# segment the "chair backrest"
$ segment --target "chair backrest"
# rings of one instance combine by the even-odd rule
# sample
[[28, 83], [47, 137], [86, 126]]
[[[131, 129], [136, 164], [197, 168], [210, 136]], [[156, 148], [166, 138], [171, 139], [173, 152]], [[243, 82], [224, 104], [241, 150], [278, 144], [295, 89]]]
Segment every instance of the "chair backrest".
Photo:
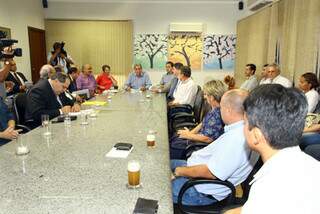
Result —
[[315, 110], [312, 112], [315, 113], [320, 114], [320, 99], [316, 106]]
[[243, 194], [242, 199], [244, 199], [246, 201], [248, 199], [250, 188], [251, 188], [250, 183], [253, 179], [254, 176], [262, 166], [263, 164], [263, 162], [260, 156], [259, 158], [255, 164], [252, 170], [245, 181], [241, 183], [242, 191], [243, 189]]
[[25, 115], [27, 100], [27, 94], [25, 93], [18, 93], [14, 98], [14, 111], [16, 119], [17, 124], [21, 124], [24, 125], [25, 123]]
[[203, 91], [202, 91], [200, 86], [198, 86], [198, 91], [197, 89], [196, 97], [194, 103], [194, 108], [193, 106], [194, 111], [194, 115], [196, 122], [197, 123], [201, 122], [201, 118], [202, 108], [204, 101]]

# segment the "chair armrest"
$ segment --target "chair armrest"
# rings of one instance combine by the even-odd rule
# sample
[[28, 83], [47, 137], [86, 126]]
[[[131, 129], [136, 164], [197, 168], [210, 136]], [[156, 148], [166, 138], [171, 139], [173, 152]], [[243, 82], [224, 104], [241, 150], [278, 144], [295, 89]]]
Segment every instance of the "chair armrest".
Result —
[[174, 113], [171, 118], [173, 119], [171, 120], [174, 120], [182, 118], [193, 118], [194, 120], [194, 115], [186, 112], [176, 112], [178, 113]]
[[18, 124], [16, 124], [15, 127], [17, 129], [22, 129], [22, 133], [26, 133], [30, 131], [31, 129], [28, 127], [24, 125]]
[[222, 181], [218, 179], [191, 179], [185, 183], [182, 187], [179, 193], [178, 198], [178, 207], [184, 214], [184, 207], [183, 209], [182, 199], [185, 192], [190, 188], [196, 185], [203, 184], [215, 184], [222, 185], [230, 189], [231, 191], [231, 192], [227, 197], [227, 198], [223, 200], [226, 200], [226, 206], [231, 205], [234, 203], [235, 199], [235, 195], [236, 191], [234, 186], [231, 182], [227, 181]]
[[176, 130], [180, 129], [184, 129], [182, 128], [186, 127], [190, 129], [194, 128], [197, 124], [193, 122], [184, 122], [176, 124], [175, 124], [173, 128]]
[[205, 147], [209, 145], [209, 143], [202, 142], [198, 141], [192, 141], [192, 143], [187, 146], [185, 150], [185, 157], [188, 158], [191, 156], [192, 152], [196, 151]]
[[191, 105], [187, 104], [183, 105], [180, 105], [170, 106], [168, 110], [170, 113], [171, 111], [171, 114], [172, 116], [177, 113], [186, 112], [192, 114], [193, 110], [193, 107]]

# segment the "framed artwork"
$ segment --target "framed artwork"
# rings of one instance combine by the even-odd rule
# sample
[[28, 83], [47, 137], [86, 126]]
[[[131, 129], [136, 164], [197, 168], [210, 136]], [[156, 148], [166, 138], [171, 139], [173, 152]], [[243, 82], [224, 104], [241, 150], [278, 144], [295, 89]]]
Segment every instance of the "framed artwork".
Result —
[[204, 70], [232, 70], [234, 69], [234, 65], [236, 46], [236, 35], [207, 35], [204, 39], [203, 62], [204, 60]]
[[163, 69], [165, 68], [165, 64], [167, 60], [167, 35], [163, 34], [137, 34], [134, 39], [134, 63], [139, 63], [141, 64], [143, 68], [152, 69]]
[[190, 66], [193, 70], [197, 70], [197, 71], [201, 70], [202, 58], [202, 53], [203, 41], [201, 35], [185, 34], [177, 35], [173, 34], [169, 36], [169, 50], [168, 48], [169, 56], [169, 60], [175, 63], [180, 62], [185, 65]]
[[2, 31], [6, 34], [6, 38], [10, 39], [11, 37], [11, 32], [10, 28], [2, 27], [0, 25], [0, 31]]

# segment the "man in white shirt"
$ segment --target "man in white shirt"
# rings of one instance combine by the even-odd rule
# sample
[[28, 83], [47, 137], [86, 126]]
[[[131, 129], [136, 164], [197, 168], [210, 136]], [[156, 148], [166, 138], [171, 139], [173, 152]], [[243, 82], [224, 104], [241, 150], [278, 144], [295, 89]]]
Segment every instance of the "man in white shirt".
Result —
[[258, 86], [258, 81], [255, 75], [256, 67], [256, 65], [252, 64], [248, 64], [247, 63], [246, 68], [244, 73], [246, 77], [246, 81], [240, 86], [240, 88], [246, 90], [250, 92], [251, 91], [257, 86]]
[[228, 214], [235, 213], [250, 214], [254, 213], [265, 214], [277, 213], [304, 214], [310, 214], [319, 213], [319, 196], [320, 188], [319, 184], [320, 176], [320, 163], [299, 149], [299, 141], [301, 137], [307, 112], [307, 104], [306, 99], [302, 92], [294, 88], [286, 88], [280, 85], [268, 85], [263, 85], [252, 91], [248, 98], [244, 101], [245, 119], [245, 124], [244, 131], [247, 142], [250, 148], [256, 151], [260, 154], [264, 164], [260, 170], [256, 173], [252, 182], [248, 200], [243, 207], [227, 212]]
[[261, 79], [259, 85], [265, 84], [269, 84], [270, 83], [270, 79], [268, 77], [268, 69], [267, 71], [269, 64], [265, 64], [263, 67], [262, 71], [261, 72]]
[[194, 82], [191, 77], [191, 71], [190, 67], [186, 66], [183, 66], [179, 75], [179, 81], [173, 94], [174, 100], [168, 103], [169, 106], [173, 106], [181, 104], [188, 104], [192, 106], [194, 105], [194, 103], [196, 95], [198, 89], [196, 84]]
[[278, 64], [274, 63], [268, 66], [268, 75], [271, 84], [279, 84], [283, 86], [288, 88], [292, 87], [292, 82], [286, 78], [280, 75], [280, 68]]

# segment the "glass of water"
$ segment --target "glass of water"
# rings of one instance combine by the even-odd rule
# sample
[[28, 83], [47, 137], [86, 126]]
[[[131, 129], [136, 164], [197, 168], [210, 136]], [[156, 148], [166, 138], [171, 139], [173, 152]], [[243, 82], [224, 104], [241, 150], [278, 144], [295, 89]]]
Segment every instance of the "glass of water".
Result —
[[51, 135], [50, 128], [50, 122], [49, 115], [41, 115], [42, 125], [43, 129], [44, 127], [44, 133], [42, 133], [46, 136], [47, 136]]

